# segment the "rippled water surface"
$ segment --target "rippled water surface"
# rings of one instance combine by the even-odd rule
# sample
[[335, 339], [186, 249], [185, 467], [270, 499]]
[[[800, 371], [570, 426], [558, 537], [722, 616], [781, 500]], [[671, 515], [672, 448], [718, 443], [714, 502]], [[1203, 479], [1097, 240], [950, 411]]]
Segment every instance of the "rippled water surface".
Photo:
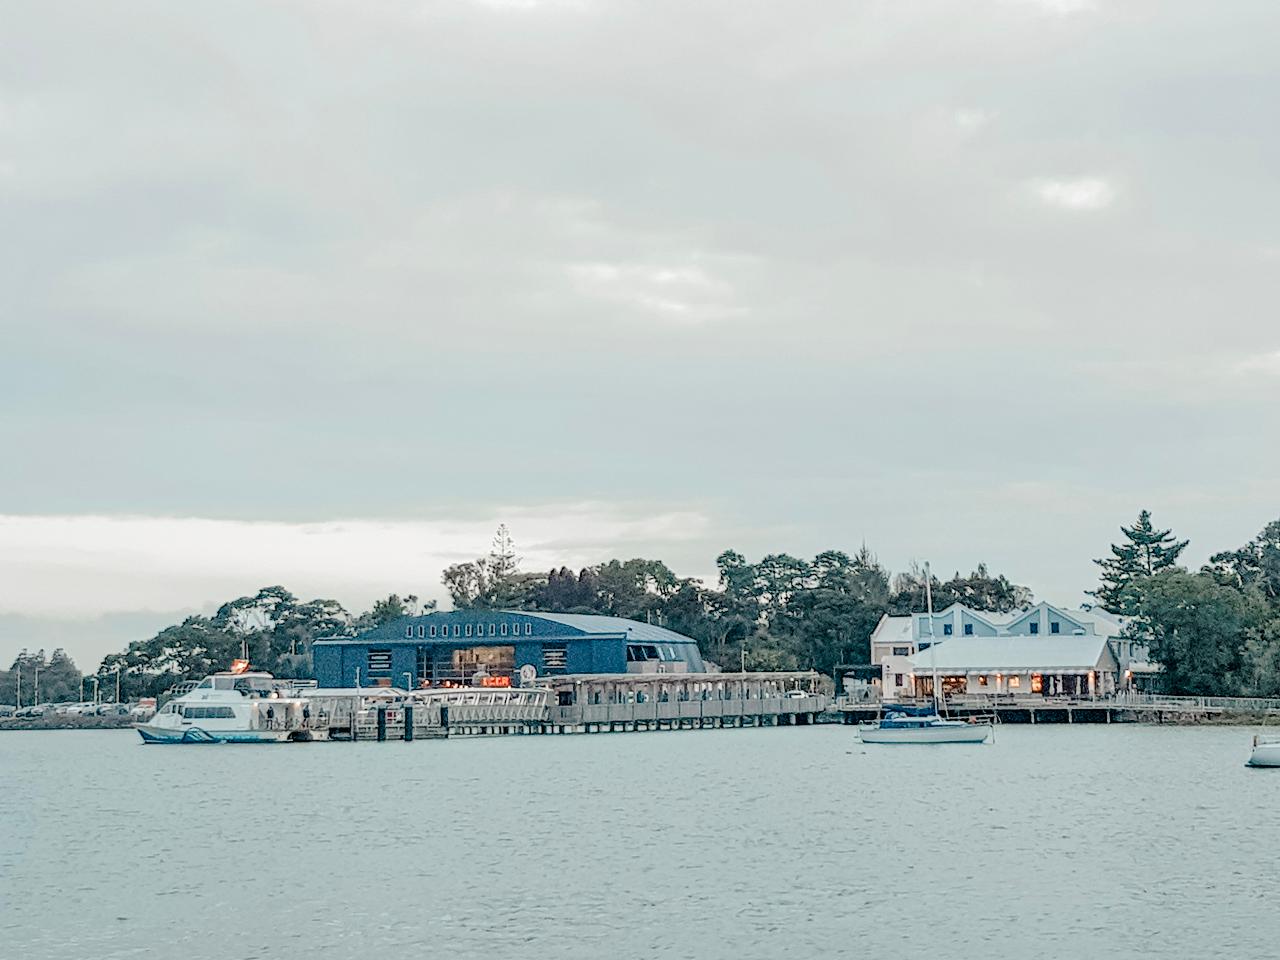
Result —
[[369, 744], [143, 747], [132, 732], [0, 733], [0, 955], [27, 960], [158, 956], [180, 960], [244, 958], [554, 957], [776, 958], [837, 956], [1266, 958], [1280, 956], [1280, 772], [1244, 769], [1251, 731], [1245, 728], [1001, 727], [995, 746], [862, 747], [849, 728], [821, 727]]

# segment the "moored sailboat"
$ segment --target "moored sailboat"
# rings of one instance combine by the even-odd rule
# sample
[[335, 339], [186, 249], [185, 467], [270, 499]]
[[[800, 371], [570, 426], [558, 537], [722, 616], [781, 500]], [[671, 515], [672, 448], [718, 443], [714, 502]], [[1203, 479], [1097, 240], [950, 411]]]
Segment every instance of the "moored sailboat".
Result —
[[931, 660], [934, 664], [932, 682], [933, 704], [921, 707], [893, 704], [884, 705], [878, 720], [859, 724], [859, 738], [864, 743], [894, 744], [907, 743], [984, 743], [994, 733], [994, 718], [949, 719], [942, 715], [940, 686], [933, 652], [935, 645], [930, 571], [927, 564], [925, 570], [926, 603], [929, 623]]

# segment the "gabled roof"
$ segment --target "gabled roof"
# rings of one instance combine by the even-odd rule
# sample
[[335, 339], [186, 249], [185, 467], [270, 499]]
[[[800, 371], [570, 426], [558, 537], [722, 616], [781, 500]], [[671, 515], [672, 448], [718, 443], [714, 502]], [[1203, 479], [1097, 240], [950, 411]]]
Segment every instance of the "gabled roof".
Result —
[[1047, 602], [1042, 601], [1027, 609], [1016, 613], [1004, 624], [1010, 627], [1022, 621], [1038, 615], [1041, 610], [1045, 610], [1083, 630], [1094, 622], [1090, 619], [1079, 617], [1076, 611], [1069, 611], [1063, 608], [1055, 606]]
[[912, 631], [913, 615], [891, 616], [884, 613], [872, 633], [871, 638], [872, 643], [912, 643]]
[[910, 658], [916, 672], [940, 671], [969, 670], [996, 672], [1092, 670], [1104, 661], [1113, 661], [1106, 637], [1093, 635], [1056, 635], [1033, 641], [1019, 636], [973, 637], [951, 637]]
[[[975, 619], [985, 622], [994, 629], [1006, 622], [1013, 616], [1020, 615], [1021, 611], [1006, 614], [988, 611], [980, 611], [970, 607], [959, 601], [954, 601], [943, 609], [934, 611], [934, 618], [942, 618], [949, 615], [954, 608], [959, 607], [962, 612]], [[924, 611], [920, 611], [910, 615], [928, 618], [928, 613]]]

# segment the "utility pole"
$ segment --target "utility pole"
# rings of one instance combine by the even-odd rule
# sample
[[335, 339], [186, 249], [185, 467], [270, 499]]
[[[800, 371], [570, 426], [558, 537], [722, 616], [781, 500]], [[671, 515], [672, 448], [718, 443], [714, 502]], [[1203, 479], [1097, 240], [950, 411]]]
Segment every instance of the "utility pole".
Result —
[[21, 673], [21, 660], [19, 660], [16, 667], [17, 679], [16, 704], [17, 708], [22, 706], [21, 691], [21, 682], [22, 678]]
[[120, 667], [118, 664], [115, 671], [116, 675], [115, 703], [120, 703], [120, 686], [121, 680], [120, 671]]
[[34, 694], [33, 705], [38, 704], [39, 702], [39, 679], [40, 667], [38, 663], [35, 667], [34, 686]]

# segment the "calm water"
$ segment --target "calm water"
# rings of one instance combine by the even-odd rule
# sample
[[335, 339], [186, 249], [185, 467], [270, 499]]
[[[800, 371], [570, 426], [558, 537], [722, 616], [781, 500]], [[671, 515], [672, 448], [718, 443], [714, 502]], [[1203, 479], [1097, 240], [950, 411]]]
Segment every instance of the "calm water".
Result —
[[1280, 956], [1280, 772], [1245, 770], [1250, 729], [1002, 727], [995, 747], [861, 747], [849, 728], [832, 727], [349, 745], [142, 747], [131, 732], [0, 733], [0, 955], [17, 958], [373, 958], [433, 955], [496, 958], [762, 958], [850, 956], [1262, 958]]

